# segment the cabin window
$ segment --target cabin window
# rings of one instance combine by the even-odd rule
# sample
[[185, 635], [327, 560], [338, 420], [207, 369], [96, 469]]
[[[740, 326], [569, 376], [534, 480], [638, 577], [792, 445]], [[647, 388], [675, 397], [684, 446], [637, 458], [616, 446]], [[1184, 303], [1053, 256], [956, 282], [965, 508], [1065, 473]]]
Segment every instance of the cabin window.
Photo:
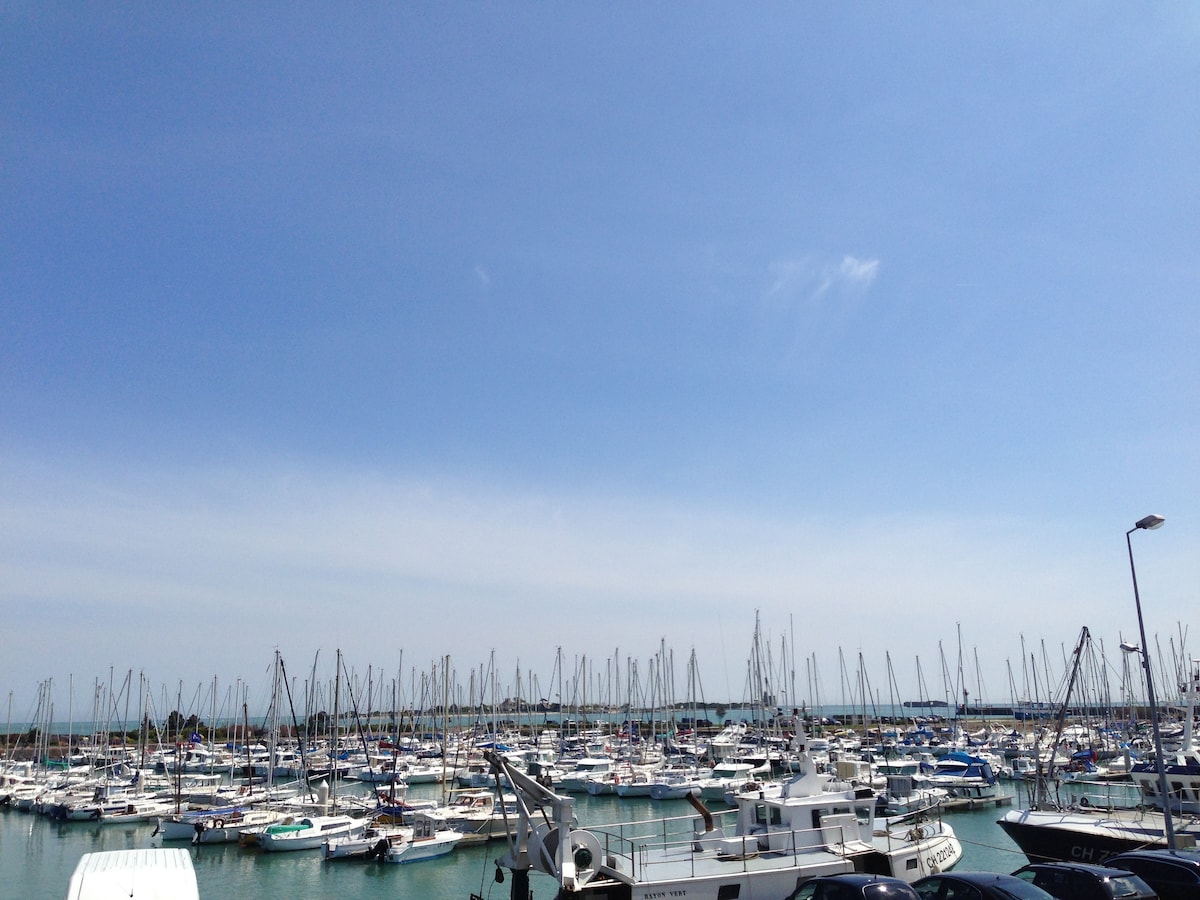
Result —
[[755, 805], [755, 823], [761, 825], [765, 825], [767, 821], [766, 810], [766, 805], [760, 803]]
[[737, 900], [740, 895], [740, 884], [723, 885], [718, 887], [717, 900]]
[[770, 824], [774, 826], [778, 826], [782, 824], [782, 818], [781, 809], [778, 807], [772, 807], [770, 811]]
[[871, 822], [871, 811], [869, 807], [865, 806], [857, 806], [855, 810], [856, 817], [861, 826]]

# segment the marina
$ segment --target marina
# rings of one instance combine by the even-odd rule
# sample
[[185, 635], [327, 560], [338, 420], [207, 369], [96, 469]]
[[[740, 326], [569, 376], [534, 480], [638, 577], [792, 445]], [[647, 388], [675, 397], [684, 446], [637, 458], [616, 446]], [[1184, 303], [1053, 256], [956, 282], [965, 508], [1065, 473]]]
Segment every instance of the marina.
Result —
[[479, 4], [216, 4], [5, 4], [0, 253], [0, 897], [93, 900], [113, 884], [129, 900], [141, 878], [174, 897], [453, 900], [878, 900], [872, 877], [931, 887], [973, 869], [1002, 880], [1021, 867], [1200, 844], [1200, 652], [1194, 646], [1200, 565], [1198, 237], [1200, 57], [1194, 4]]
[[[210, 719], [173, 710], [156, 724], [150, 690], [127, 679], [114, 693], [97, 683], [97, 708], [115, 709], [139, 697], [135, 730], [115, 719], [56, 730], [49, 682], [38, 692], [41, 717], [25, 731], [8, 730], [0, 781], [1, 869], [21, 868], [29, 896], [58, 896], [69, 872], [87, 852], [182, 848], [193, 864], [201, 897], [284, 891], [299, 896], [403, 894], [435, 873], [437, 891], [420, 896], [518, 898], [563, 894], [600, 898], [687, 895], [718, 900], [733, 891], [781, 899], [810, 877], [840, 873], [884, 874], [910, 882], [957, 867], [1010, 872], [1025, 859], [1100, 859], [1115, 851], [1148, 846], [1195, 846], [1200, 775], [1193, 722], [1200, 690], [1200, 661], [1192, 660], [1167, 704], [1172, 715], [1154, 719], [1154, 747], [1167, 735], [1160, 768], [1142, 723], [1100, 700], [1073, 717], [1071, 707], [1082, 661], [1096, 649], [1084, 627], [1052, 718], [965, 716], [965, 703], [950, 716], [882, 713], [871, 703], [788, 710], [762, 688], [781, 674], [764, 657], [756, 618], [748, 690], [761, 701], [741, 706], [674, 699], [664, 673], [671, 657], [663, 647], [650, 663], [659, 674], [644, 691], [627, 680], [628, 705], [534, 703], [504, 695], [495, 672], [471, 671], [468, 708], [445, 701], [458, 692], [448, 656], [423, 675], [423, 695], [443, 698], [438, 706], [401, 704], [393, 681], [355, 675], [337, 652], [334, 678], [323, 685], [314, 677], [297, 712], [281, 654], [275, 651], [269, 707], [251, 724], [244, 698], [242, 717], [221, 719], [216, 681], [199, 697]], [[587, 668], [581, 665], [573, 694], [587, 693]], [[392, 711], [380, 710], [390, 692]]]
[[[237, 844], [183, 845], [192, 857], [202, 900], [236, 896], [286, 896], [295, 900], [316, 900], [336, 895], [364, 900], [416, 896], [430, 900], [467, 900], [473, 892], [497, 900], [508, 900], [509, 883], [495, 883], [495, 860], [504, 852], [502, 843], [462, 845], [446, 856], [411, 865], [324, 861], [320, 852], [270, 853], [240, 848]], [[33, 900], [61, 900], [76, 864], [85, 852], [134, 849], [153, 845], [153, 825], [100, 826], [86, 823], [60, 823], [10, 810], [0, 812], [0, 870], [5, 876], [5, 895]], [[1012, 872], [1026, 860], [995, 824], [994, 810], [951, 812], [945, 816], [964, 847], [961, 868]], [[581, 821], [610, 821], [662, 813], [662, 806], [681, 816], [690, 813], [686, 801], [622, 800], [615, 796], [598, 796], [578, 795], [577, 808]], [[531, 883], [535, 898], [553, 898], [553, 885], [548, 876], [534, 872]], [[415, 798], [437, 795], [435, 789], [410, 789]]]

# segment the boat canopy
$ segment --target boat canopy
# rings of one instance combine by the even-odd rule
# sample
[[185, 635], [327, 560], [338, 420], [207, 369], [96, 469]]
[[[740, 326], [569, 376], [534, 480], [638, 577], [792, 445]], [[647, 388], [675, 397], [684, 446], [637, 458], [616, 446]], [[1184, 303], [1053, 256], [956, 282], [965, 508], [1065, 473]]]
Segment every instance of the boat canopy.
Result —
[[160, 849], [156, 848], [94, 852], [85, 854], [80, 860], [71, 878], [66, 896], [67, 900], [107, 900], [118, 897], [140, 900], [199, 900], [198, 885], [189, 851], [182, 849]]

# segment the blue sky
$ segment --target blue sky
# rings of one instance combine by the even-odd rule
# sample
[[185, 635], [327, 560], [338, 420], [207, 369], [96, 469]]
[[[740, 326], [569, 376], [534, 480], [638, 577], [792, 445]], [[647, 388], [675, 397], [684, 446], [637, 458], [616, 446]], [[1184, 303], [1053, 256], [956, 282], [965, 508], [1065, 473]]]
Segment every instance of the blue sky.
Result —
[[902, 694], [914, 693], [913, 660], [936, 673], [939, 643], [979, 654], [985, 694], [1007, 700], [1006, 662], [1019, 669], [1022, 638], [1061, 649], [1087, 624], [1110, 651], [1137, 630], [1123, 532], [1149, 511], [1168, 517], [1164, 530], [1134, 536], [1148, 624], [1167, 656], [1191, 635], [1200, 580], [1200, 303], [1200, 15], [1191, 4], [731, 5], [499, 4], [123, 6], [119, 9], [14, 2], [4, 7], [0, 144], [0, 586], [6, 623], [0, 685], [22, 713], [44, 677], [86, 679], [132, 668], [163, 684], [243, 677], [259, 686], [276, 646], [297, 666], [340, 646], [354, 666], [425, 667], [448, 652], [464, 671], [489, 657], [549, 676], [555, 655], [647, 659], [665, 637], [681, 663], [695, 647], [709, 697], [741, 697], [756, 609], [774, 642], [787, 637], [836, 684], [839, 653], [863, 654], [877, 688], [890, 651]]

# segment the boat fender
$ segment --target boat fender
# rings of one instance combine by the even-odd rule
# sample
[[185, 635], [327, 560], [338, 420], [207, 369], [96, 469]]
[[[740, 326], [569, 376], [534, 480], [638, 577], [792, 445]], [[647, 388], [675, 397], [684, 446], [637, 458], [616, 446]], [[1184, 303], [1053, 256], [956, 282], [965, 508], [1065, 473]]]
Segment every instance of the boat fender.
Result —
[[213, 820], [213, 827], [218, 829], [223, 828], [225, 824], [225, 820], [221, 818], [217, 818]]

